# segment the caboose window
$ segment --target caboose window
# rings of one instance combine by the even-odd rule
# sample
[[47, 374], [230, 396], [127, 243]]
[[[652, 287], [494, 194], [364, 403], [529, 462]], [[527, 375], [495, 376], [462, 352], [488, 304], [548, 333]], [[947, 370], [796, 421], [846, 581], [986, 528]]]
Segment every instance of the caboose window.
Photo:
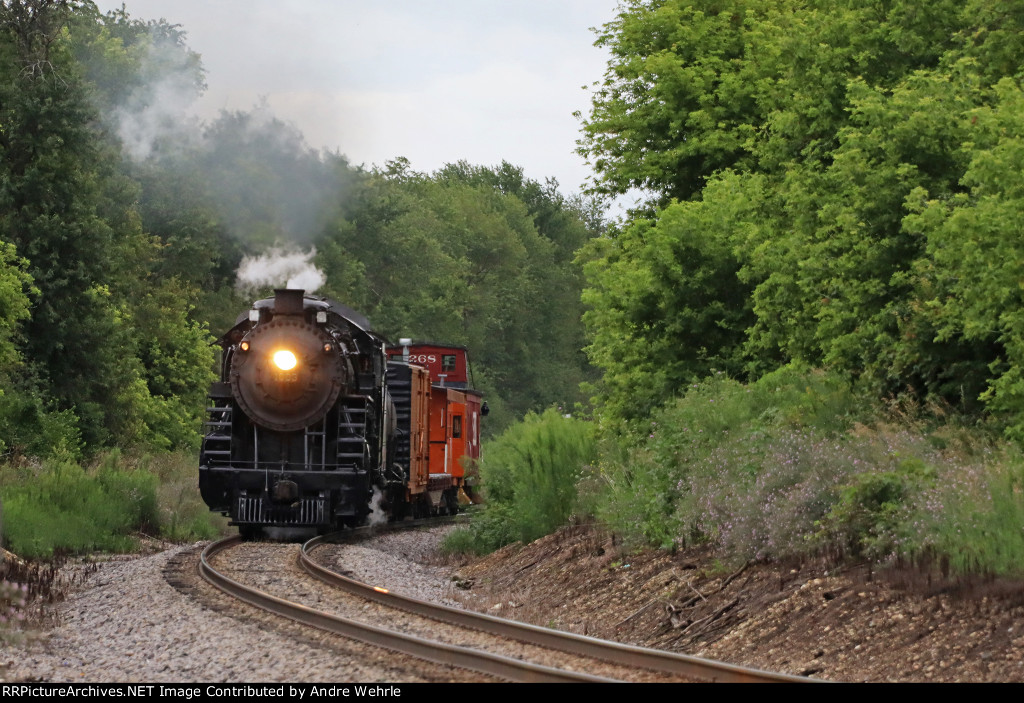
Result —
[[462, 420], [462, 416], [454, 415], [452, 419], [452, 438], [461, 438]]
[[446, 354], [442, 356], [442, 371], [456, 371], [456, 355], [452, 354]]

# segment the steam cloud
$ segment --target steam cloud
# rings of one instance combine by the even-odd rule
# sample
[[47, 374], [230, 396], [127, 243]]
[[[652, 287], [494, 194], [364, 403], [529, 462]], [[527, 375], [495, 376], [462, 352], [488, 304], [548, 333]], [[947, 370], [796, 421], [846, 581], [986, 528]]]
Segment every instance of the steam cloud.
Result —
[[133, 88], [120, 106], [115, 108], [111, 116], [117, 132], [129, 156], [137, 162], [152, 157], [161, 143], [171, 139], [179, 143], [193, 140], [198, 128], [195, 120], [188, 117], [189, 110], [198, 96], [195, 67], [192, 63], [192, 57], [172, 40], [151, 28], [151, 41], [147, 53], [142, 59], [142, 74], [149, 78]]
[[387, 514], [381, 506], [384, 496], [382, 492], [378, 487], [374, 486], [372, 499], [370, 504], [371, 510], [369, 517], [369, 526], [375, 526], [387, 523], [388, 518]]
[[326, 280], [324, 273], [313, 264], [312, 260], [316, 254], [315, 248], [307, 252], [290, 251], [280, 248], [272, 248], [267, 252], [258, 256], [247, 256], [241, 262], [237, 276], [237, 288], [243, 292], [251, 292], [264, 287], [302, 288], [308, 293], [314, 293]]
[[247, 295], [267, 286], [297, 288], [312, 292], [323, 286], [327, 276], [312, 264], [312, 243], [336, 214], [348, 179], [347, 161], [341, 155], [309, 149], [301, 132], [293, 125], [276, 119], [265, 100], [247, 112], [222, 112], [212, 123], [199, 119], [192, 110], [203, 87], [197, 55], [190, 53], [177, 32], [154, 26], [146, 55], [141, 58], [140, 83], [129, 88], [104, 117], [121, 139], [125, 156], [159, 174], [181, 174], [180, 183], [187, 183], [182, 196], [216, 213], [217, 224], [247, 252], [265, 252], [244, 258], [237, 272], [236, 288]]

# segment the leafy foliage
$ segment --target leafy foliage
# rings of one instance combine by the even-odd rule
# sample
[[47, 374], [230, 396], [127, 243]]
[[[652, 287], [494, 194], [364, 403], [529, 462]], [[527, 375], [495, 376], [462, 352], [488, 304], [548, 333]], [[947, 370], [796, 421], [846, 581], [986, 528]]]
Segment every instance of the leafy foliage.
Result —
[[751, 380], [794, 359], [868, 382], [880, 396], [905, 393], [941, 399], [970, 414], [984, 407], [1005, 417], [1011, 434], [1020, 436], [1022, 392], [1015, 307], [1019, 307], [1015, 247], [1019, 121], [1019, 4], [934, 2], [924, 14], [914, 3], [808, 2], [633, 0], [599, 34], [598, 43], [612, 51], [604, 83], [596, 86], [580, 149], [596, 163], [598, 192], [620, 194], [639, 187], [649, 199], [607, 239], [591, 244], [587, 278], [589, 354], [607, 375], [597, 397], [612, 427], [643, 418], [710, 366]]
[[926, 272], [942, 293], [927, 301], [935, 322], [937, 341], [948, 342], [961, 338], [988, 349], [989, 386], [984, 396], [991, 408], [1011, 416], [1010, 431], [1015, 438], [1024, 438], [1024, 348], [1021, 344], [1024, 321], [1020, 283], [1024, 264], [1019, 214], [1023, 205], [1018, 169], [1024, 165], [1024, 123], [1019, 112], [1024, 106], [1024, 94], [1015, 80], [1003, 79], [995, 86], [995, 103], [960, 113], [962, 128], [970, 131], [972, 147], [962, 182], [970, 191], [957, 193], [952, 197], [934, 197], [933, 191], [918, 190], [909, 198], [914, 204], [914, 214], [907, 217], [907, 227], [925, 239], [931, 260]]
[[612, 53], [605, 79], [594, 91], [591, 117], [584, 121], [584, 137], [579, 152], [592, 159], [600, 178], [594, 186], [601, 192], [622, 193], [633, 187], [653, 192], [655, 201], [664, 206], [671, 199], [687, 200], [699, 192], [706, 177], [721, 169], [740, 168], [751, 159], [750, 145], [761, 120], [760, 95], [768, 86], [774, 48], [761, 41], [787, 3], [731, 2], [630, 1], [616, 19], [605, 25], [596, 43]]
[[[180, 347], [139, 356], [143, 343], [150, 349], [179, 335], [170, 323], [156, 342], [138, 335], [150, 331], [135, 318], [136, 304], [150, 284], [146, 277], [157, 254], [156, 242], [143, 232], [134, 204], [138, 190], [115, 166], [120, 162], [114, 145], [97, 129], [97, 116], [87, 84], [72, 54], [67, 26], [78, 25], [95, 10], [67, 3], [9, 3], [0, 8], [0, 52], [5, 58], [0, 74], [0, 225], [23, 259], [34, 286], [31, 313], [23, 324], [19, 351], [33, 384], [22, 384], [21, 399], [7, 407], [38, 410], [52, 404], [57, 413], [73, 413], [76, 430], [90, 451], [115, 442], [130, 444], [152, 440], [166, 445], [196, 441], [196, 411], [182, 409], [175, 398], [152, 396], [148, 384], [160, 385], [161, 358], [186, 352]], [[206, 340], [184, 318], [165, 314], [164, 320], [177, 320], [193, 349], [191, 361], [210, 366]], [[8, 419], [24, 435], [34, 423]], [[167, 413], [184, 421], [186, 427], [168, 427]], [[208, 371], [200, 365], [198, 379], [208, 379]], [[26, 437], [26, 447], [39, 442]]]
[[[720, 374], [690, 385], [686, 393], [652, 415], [646, 436], [627, 455], [604, 461], [599, 474], [608, 487], [598, 512], [606, 522], [635, 540], [667, 546], [705, 540], [735, 523], [737, 507], [722, 507], [720, 500], [751, 501], [750, 519], [763, 520], [764, 505], [757, 502], [781, 483], [801, 483], [791, 476], [814, 470], [814, 463], [802, 447], [806, 441], [812, 445], [849, 427], [862, 404], [843, 380], [795, 365], [774, 372], [747, 386]], [[771, 466], [779, 466], [789, 478], [771, 478]], [[735, 547], [735, 535], [724, 541]], [[788, 508], [779, 507], [780, 517]], [[810, 522], [821, 516], [809, 515]]]
[[662, 211], [656, 221], [636, 220], [616, 237], [595, 239], [581, 254], [590, 287], [584, 291], [583, 300], [590, 308], [583, 317], [592, 338], [588, 351], [594, 364], [604, 369], [598, 397], [608, 422], [636, 421], [673, 396], [677, 389], [716, 370], [737, 374], [743, 370], [741, 347], [746, 329], [754, 320], [748, 305], [750, 288], [738, 279], [740, 264], [730, 245], [729, 233], [738, 239], [750, 237], [756, 226], [750, 222], [759, 202], [756, 197], [742, 198], [736, 191], [736, 182], [725, 179], [706, 190], [703, 201], [674, 203]]
[[725, 561], [778, 560], [824, 554], [836, 560], [856, 558], [883, 564], [899, 562], [941, 566], [951, 572], [1020, 576], [1021, 528], [1024, 521], [1019, 450], [992, 443], [982, 431], [958, 429], [954, 423], [923, 422], [916, 414], [878, 407], [862, 389], [854, 389], [840, 378], [791, 365], [744, 386], [721, 375], [692, 385], [685, 395], [654, 413], [647, 436], [625, 455], [606, 452], [596, 472], [607, 487], [600, 499], [598, 515], [629, 542], [672, 547], [711, 543]]
[[[578, 385], [589, 373], [582, 353], [580, 271], [568, 251], [588, 234], [578, 212], [552, 189], [545, 190], [507, 163], [495, 171], [455, 164], [431, 176], [409, 172], [408, 163], [397, 161], [358, 184], [344, 208], [344, 216], [318, 243], [318, 261], [329, 276], [324, 292], [364, 311], [384, 335], [458, 343], [471, 349], [476, 386], [486, 392], [493, 412], [487, 423], [492, 429], [503, 427], [529, 410], [556, 403], [570, 404], [580, 399]], [[532, 206], [519, 199], [518, 192], [531, 200]]]
[[468, 534], [458, 532], [446, 543], [448, 551], [470, 551], [484, 554], [513, 541], [529, 542], [547, 534], [565, 523], [577, 508], [576, 486], [587, 467], [596, 457], [597, 446], [589, 423], [561, 415], [557, 409], [550, 408], [540, 415], [531, 413], [521, 422], [510, 427], [499, 437], [489, 443], [481, 465], [481, 473], [486, 499], [484, 514], [475, 518]]
[[[1024, 464], [1018, 452], [1004, 449], [991, 455], [984, 471], [975, 466], [966, 466], [945, 485], [932, 490], [915, 515], [915, 521], [905, 529], [921, 541], [921, 554], [938, 562], [956, 574], [973, 573], [1021, 576], [1024, 559], [1024, 536], [1020, 527], [1024, 522]], [[921, 539], [921, 528], [929, 530]]]
[[11, 383], [0, 397], [0, 434], [4, 439], [4, 449], [7, 456], [56, 457], [82, 458], [83, 444], [76, 414], [70, 410], [59, 411], [47, 406], [30, 383], [23, 382], [19, 384]]
[[54, 459], [29, 476], [29, 468], [21, 469], [21, 476], [6, 477], [2, 491], [4, 511], [4, 545], [11, 550], [26, 557], [50, 557], [56, 552], [77, 553], [99, 550], [127, 550], [133, 542], [131, 532], [153, 530], [156, 526], [156, 478], [151, 473], [135, 471], [127, 472], [108, 466], [102, 466], [89, 474], [77, 464], [68, 460]]
[[24, 557], [41, 558], [62, 554], [96, 551], [129, 551], [134, 548], [139, 534], [157, 535], [180, 540], [210, 539], [223, 530], [223, 518], [211, 515], [199, 496], [195, 481], [194, 454], [190, 452], [163, 452], [154, 456], [127, 456], [116, 450], [100, 455], [93, 464], [85, 467], [67, 455], [48, 460], [39, 466], [9, 464], [0, 468], [0, 491], [4, 512], [3, 546]]
[[847, 485], [843, 486], [836, 501], [819, 523], [820, 528], [814, 539], [828, 544], [842, 555], [855, 558], [866, 557], [876, 560], [884, 559], [898, 549], [900, 528], [908, 519], [910, 507], [919, 495], [922, 485], [936, 478], [936, 470], [918, 459], [899, 461], [892, 470], [867, 472], [854, 474]]
[[31, 290], [31, 277], [23, 270], [27, 262], [17, 257], [14, 246], [0, 240], [0, 315], [0, 369], [5, 369], [17, 360], [17, 354], [13, 341], [19, 322], [30, 317], [30, 303], [28, 294]]

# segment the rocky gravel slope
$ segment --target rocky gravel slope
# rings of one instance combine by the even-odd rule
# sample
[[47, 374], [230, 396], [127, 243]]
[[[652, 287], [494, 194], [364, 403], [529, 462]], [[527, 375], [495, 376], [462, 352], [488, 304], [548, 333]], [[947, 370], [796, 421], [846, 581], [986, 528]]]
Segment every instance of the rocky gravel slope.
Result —
[[462, 583], [470, 586], [464, 601], [506, 616], [594, 636], [794, 674], [841, 681], [1024, 681], [1024, 584], [1013, 582], [945, 580], [935, 574], [906, 570], [893, 574], [872, 574], [862, 567], [836, 571], [819, 562], [726, 568], [708, 551], [626, 553], [609, 537], [583, 527], [568, 528], [524, 547], [514, 545], [457, 570]]

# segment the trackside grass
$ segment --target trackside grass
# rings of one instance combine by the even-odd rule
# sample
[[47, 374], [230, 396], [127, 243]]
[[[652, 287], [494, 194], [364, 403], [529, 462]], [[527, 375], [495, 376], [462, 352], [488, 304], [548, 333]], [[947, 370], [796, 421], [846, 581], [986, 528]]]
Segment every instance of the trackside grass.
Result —
[[3, 546], [24, 558], [45, 558], [60, 554], [75, 554], [93, 551], [133, 551], [139, 535], [157, 536], [175, 540], [192, 540], [212, 537], [220, 531], [219, 520], [209, 513], [199, 498], [195, 477], [194, 455], [187, 452], [127, 457], [116, 451], [103, 455], [87, 467], [68, 457], [52, 457], [40, 463], [22, 462], [0, 466], [0, 497], [3, 509]]

